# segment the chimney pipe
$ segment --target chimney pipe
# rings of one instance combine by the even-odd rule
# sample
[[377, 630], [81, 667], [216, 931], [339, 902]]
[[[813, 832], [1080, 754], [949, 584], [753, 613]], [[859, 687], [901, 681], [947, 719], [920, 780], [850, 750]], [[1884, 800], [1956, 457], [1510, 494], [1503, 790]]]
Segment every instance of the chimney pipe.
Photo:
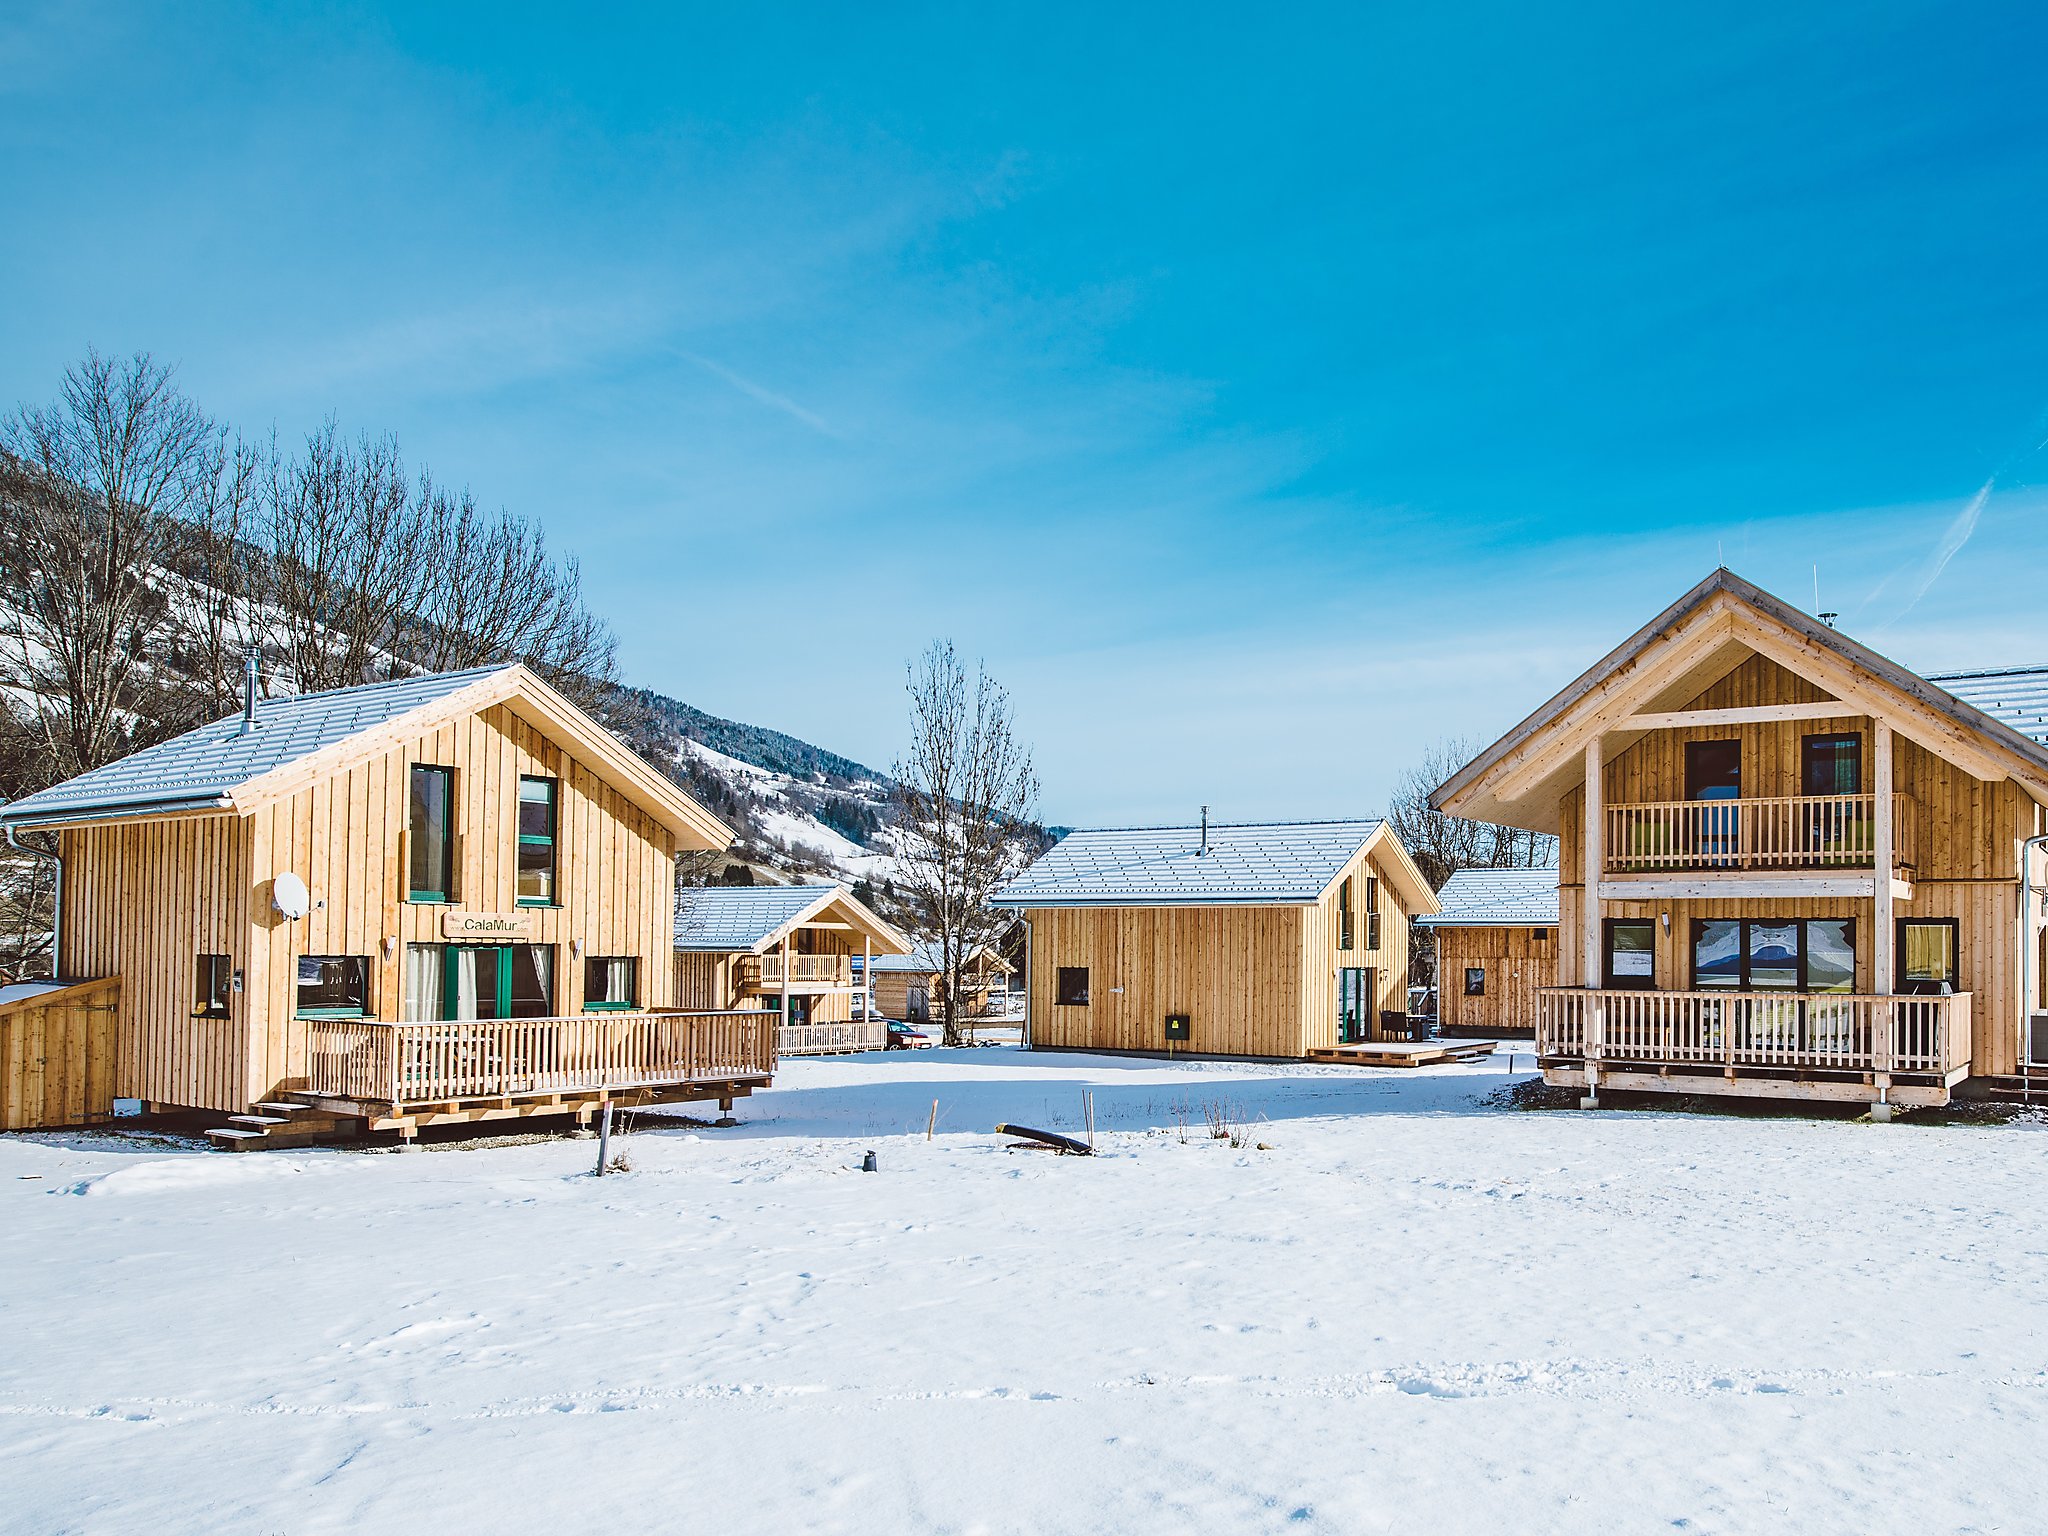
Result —
[[240, 734], [246, 735], [256, 728], [256, 711], [260, 674], [260, 653], [257, 647], [251, 646], [245, 649], [244, 662], [244, 706]]
[[1206, 856], [1209, 850], [1209, 808], [1206, 804], [1201, 807], [1201, 838], [1198, 856]]

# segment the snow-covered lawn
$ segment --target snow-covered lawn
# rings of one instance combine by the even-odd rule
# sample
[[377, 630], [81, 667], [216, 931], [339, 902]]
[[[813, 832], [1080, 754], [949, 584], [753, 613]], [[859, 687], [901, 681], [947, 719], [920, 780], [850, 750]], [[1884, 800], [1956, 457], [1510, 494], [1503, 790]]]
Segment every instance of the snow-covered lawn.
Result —
[[[0, 1528], [12, 1531], [1195, 1531], [1922, 1531], [2039, 1529], [2048, 1386], [2047, 1138], [2037, 1124], [1978, 1127], [1500, 1109], [1501, 1064], [1382, 1075], [1340, 1068], [1148, 1063], [983, 1050], [791, 1064], [736, 1131], [646, 1130], [628, 1140], [629, 1174], [591, 1179], [592, 1143], [573, 1140], [393, 1153], [208, 1154], [83, 1136], [0, 1137]], [[1073, 1128], [1092, 1086], [1102, 1155], [1092, 1160], [1007, 1152], [989, 1130], [998, 1118]], [[1267, 1150], [1208, 1139], [1209, 1104], [1243, 1115]]]

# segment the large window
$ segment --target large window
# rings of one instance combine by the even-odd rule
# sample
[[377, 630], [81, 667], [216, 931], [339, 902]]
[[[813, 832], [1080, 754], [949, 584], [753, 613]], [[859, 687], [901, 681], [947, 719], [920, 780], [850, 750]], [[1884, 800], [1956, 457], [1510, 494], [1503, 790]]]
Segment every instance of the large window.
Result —
[[445, 902], [453, 898], [454, 769], [414, 763], [410, 770], [409, 852], [408, 893], [412, 901]]
[[552, 946], [532, 945], [510, 946], [509, 960], [510, 968], [509, 987], [510, 1017], [554, 1017], [554, 950]]
[[368, 1016], [370, 960], [364, 956], [309, 956], [300, 957], [297, 967], [296, 1012], [302, 1018], [344, 1018]]
[[1854, 922], [1849, 919], [1760, 919], [1696, 919], [1693, 923], [1692, 987], [1696, 990], [1792, 991], [1849, 993], [1855, 990]]
[[585, 1008], [590, 1009], [621, 1010], [636, 1007], [638, 961], [636, 956], [615, 957], [589, 957], [585, 963]]
[[552, 905], [556, 899], [557, 867], [557, 781], [549, 778], [521, 776], [519, 794], [517, 904], [522, 905]]
[[1061, 1006], [1087, 1006], [1089, 1002], [1089, 970], [1085, 967], [1059, 967], [1057, 971], [1056, 1003]]
[[223, 954], [202, 954], [197, 957], [194, 1013], [196, 1017], [223, 1019], [229, 1016], [233, 977], [231, 957]]
[[1897, 920], [1896, 991], [1910, 995], [1946, 995], [1960, 990], [1959, 965], [1959, 926], [1956, 919], [1905, 919]]
[[1610, 988], [1653, 989], [1655, 974], [1654, 963], [1657, 926], [1654, 920], [1608, 919], [1605, 923], [1604, 965], [1604, 985]]

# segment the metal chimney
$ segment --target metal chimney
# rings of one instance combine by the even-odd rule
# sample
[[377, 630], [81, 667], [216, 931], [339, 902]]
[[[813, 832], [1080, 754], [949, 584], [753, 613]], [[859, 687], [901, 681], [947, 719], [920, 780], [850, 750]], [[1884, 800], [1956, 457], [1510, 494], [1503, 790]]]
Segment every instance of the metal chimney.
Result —
[[1198, 856], [1206, 856], [1209, 850], [1209, 808], [1206, 804], [1201, 807], [1201, 835]]
[[244, 705], [240, 733], [246, 735], [256, 729], [256, 710], [260, 678], [260, 651], [256, 646], [245, 648], [244, 663]]

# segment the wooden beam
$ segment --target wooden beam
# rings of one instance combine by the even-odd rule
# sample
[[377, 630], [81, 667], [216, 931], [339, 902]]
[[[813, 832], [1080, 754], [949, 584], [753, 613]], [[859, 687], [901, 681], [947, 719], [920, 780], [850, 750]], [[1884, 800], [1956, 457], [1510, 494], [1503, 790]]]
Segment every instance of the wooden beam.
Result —
[[1620, 722], [1621, 729], [1642, 730], [1732, 726], [1746, 724], [1864, 716], [1865, 707], [1843, 700], [1831, 699], [1826, 701], [1718, 709], [1704, 709], [1640, 713], [1632, 715]]
[[1585, 784], [1582, 823], [1582, 880], [1587, 896], [1584, 905], [1582, 936], [1582, 984], [1597, 989], [1602, 983], [1601, 945], [1602, 913], [1599, 888], [1604, 862], [1605, 803], [1604, 798], [1604, 767], [1601, 735], [1596, 731], [1585, 747], [1584, 762]]
[[1896, 833], [1894, 822], [1894, 742], [1891, 726], [1879, 719], [1873, 732], [1873, 768], [1875, 799], [1875, 860], [1877, 877], [1873, 886], [1874, 917], [1872, 993], [1889, 994], [1894, 991], [1894, 891], [1892, 878]]
[[[1693, 878], [1624, 876], [1598, 882], [1597, 896], [1600, 901], [1666, 901], [1847, 899], [1872, 900], [1878, 880], [1875, 875], [1818, 874], [1809, 876], [1789, 875], [1703, 874]], [[1894, 879], [1891, 883], [1895, 896], [1903, 887], [1905, 899], [1911, 900], [1911, 884]]]

